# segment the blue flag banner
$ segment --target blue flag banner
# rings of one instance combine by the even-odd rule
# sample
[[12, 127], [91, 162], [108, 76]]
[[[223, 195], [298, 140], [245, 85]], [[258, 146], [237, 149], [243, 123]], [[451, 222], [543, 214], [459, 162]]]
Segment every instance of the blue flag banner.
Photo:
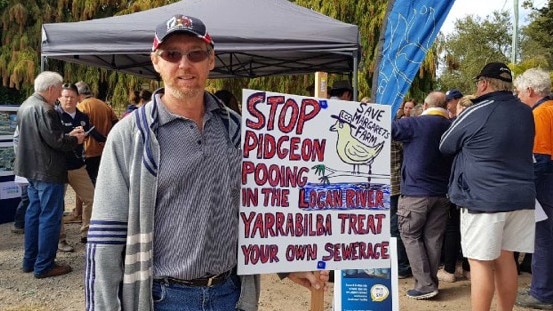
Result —
[[373, 98], [377, 104], [392, 105], [392, 116], [393, 118], [420, 67], [428, 51], [431, 47], [455, 0], [396, 0], [390, 2], [385, 20], [385, 32], [380, 41], [381, 46], [379, 60], [377, 64], [377, 71], [373, 83]]

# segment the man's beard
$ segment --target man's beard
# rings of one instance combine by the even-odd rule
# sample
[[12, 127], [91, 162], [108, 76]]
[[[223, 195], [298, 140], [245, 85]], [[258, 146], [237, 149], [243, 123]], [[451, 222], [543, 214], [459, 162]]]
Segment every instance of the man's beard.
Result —
[[193, 98], [198, 95], [199, 92], [204, 90], [194, 89], [190, 89], [182, 90], [174, 88], [170, 88], [169, 92], [170, 92], [172, 96], [178, 99], [184, 99]]
[[[204, 90], [199, 88], [188, 88], [182, 89], [178, 87], [178, 81], [172, 80], [171, 78], [167, 77], [169, 79], [162, 79], [165, 81], [171, 81], [171, 84], [166, 84], [166, 91], [169, 91], [170, 94], [174, 97], [181, 100], [192, 98], [199, 95], [199, 93], [203, 93]], [[168, 86], [168, 90], [167, 89]]]

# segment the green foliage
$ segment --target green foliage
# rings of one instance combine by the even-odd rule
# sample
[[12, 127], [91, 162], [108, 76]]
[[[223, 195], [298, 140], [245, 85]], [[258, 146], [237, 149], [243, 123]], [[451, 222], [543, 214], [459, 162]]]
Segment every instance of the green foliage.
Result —
[[531, 2], [527, 3], [524, 3], [525, 6], [532, 9], [531, 18], [531, 22], [521, 30], [523, 35], [521, 42], [521, 54], [522, 58], [528, 60], [532, 63], [539, 64], [540, 67], [545, 68], [550, 68], [553, 64], [553, 37], [551, 31], [553, 28], [553, 1], [549, 1], [544, 7], [540, 8], [533, 7]]
[[[346, 23], [354, 24], [359, 26], [362, 51], [358, 74], [359, 98], [366, 96], [370, 96], [371, 90], [372, 79], [375, 68], [375, 57], [377, 50], [377, 44], [388, 4], [387, 0], [364, 1], [342, 0], [296, 0], [295, 3]], [[328, 84], [331, 86], [335, 80], [349, 79], [340, 75], [329, 75]], [[308, 78], [301, 88], [304, 89], [313, 83], [313, 78]], [[302, 92], [296, 94], [302, 94]]]
[[25, 99], [25, 97], [17, 90], [13, 88], [8, 88], [1, 86], [0, 87], [0, 105], [18, 105], [22, 103]]
[[[0, 0], [0, 23], [2, 27], [0, 50], [0, 72], [3, 88], [0, 88], [0, 99], [14, 97], [12, 89], [19, 90], [20, 98], [25, 98], [33, 92], [32, 83], [35, 77], [40, 71], [40, 50], [42, 35], [42, 23], [71, 22], [113, 16], [119, 14], [127, 14], [175, 2], [176, 0], [83, 0], [29, 0], [25, 1], [11, 0]], [[128, 92], [150, 83], [146, 80], [100, 69], [71, 64], [49, 59], [48, 64], [48, 69], [62, 73], [67, 81], [74, 82], [81, 80], [88, 82], [99, 98], [112, 101], [117, 105], [126, 106]]]
[[[454, 34], [447, 38], [445, 45], [446, 51], [444, 60], [446, 68], [439, 81], [440, 86], [444, 89], [456, 87], [465, 93], [469, 93], [475, 90], [472, 78], [476, 75], [484, 64], [491, 61], [499, 61], [508, 62], [512, 42], [510, 18], [506, 12], [495, 12], [483, 19], [469, 17], [456, 21]], [[533, 10], [529, 17], [530, 23], [522, 29], [520, 39], [520, 51], [518, 51], [520, 62], [509, 65], [515, 76], [530, 68], [538, 67], [549, 70], [553, 64], [553, 37], [550, 32], [553, 27], [553, 0], [548, 1], [542, 8], [535, 8], [532, 0], [524, 0], [522, 6]]]
[[465, 94], [469, 94], [475, 90], [473, 79], [479, 72], [486, 63], [494, 61], [508, 62], [508, 57], [505, 55], [510, 55], [511, 41], [511, 31], [512, 27], [508, 13], [497, 11], [483, 19], [479, 17], [468, 16], [455, 22], [455, 28], [452, 34], [448, 35], [443, 42], [444, 54], [444, 61], [446, 68], [439, 80], [440, 89], [458, 88]]

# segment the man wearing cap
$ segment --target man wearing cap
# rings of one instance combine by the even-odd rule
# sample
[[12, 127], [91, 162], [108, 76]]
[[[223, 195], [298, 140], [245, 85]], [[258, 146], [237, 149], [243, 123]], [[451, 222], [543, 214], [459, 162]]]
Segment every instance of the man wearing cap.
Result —
[[334, 83], [330, 91], [330, 99], [334, 99], [345, 100], [349, 101], [353, 100], [353, 89], [350, 84], [349, 81], [343, 80]]
[[457, 114], [456, 110], [458, 101], [463, 97], [463, 94], [457, 89], [452, 89], [448, 91], [447, 90], [446, 95], [447, 111], [448, 111], [450, 119], [451, 119], [455, 118]]
[[442, 137], [439, 148], [443, 153], [455, 155], [454, 163], [449, 186], [449, 199], [461, 208], [461, 236], [463, 253], [469, 260], [471, 271], [471, 300], [472, 310], [490, 310], [493, 297], [497, 289], [497, 310], [512, 310], [517, 295], [518, 277], [513, 252], [533, 252], [535, 190], [532, 152], [534, 139], [534, 123], [531, 109], [522, 103], [512, 94], [512, 77], [510, 69], [504, 63], [494, 62], [486, 65], [476, 78], [477, 94], [474, 105], [465, 109]]
[[[155, 70], [159, 73], [165, 87], [156, 91], [151, 101], [120, 121], [108, 137], [99, 172], [87, 247], [86, 290], [87, 310], [182, 310], [257, 310], [259, 291], [259, 277], [251, 275], [236, 276], [241, 155], [240, 148], [240, 117], [214, 96], [204, 90], [209, 73], [215, 66], [214, 44], [200, 19], [176, 14], [156, 28], [151, 58]], [[309, 288], [323, 288], [329, 272], [322, 273], [319, 280], [312, 272], [297, 272], [287, 275], [290, 279]]]
[[537, 199], [547, 216], [547, 219], [537, 222], [536, 227], [534, 247], [534, 254], [532, 262], [532, 280], [529, 291], [520, 292], [517, 297], [516, 304], [524, 307], [553, 310], [553, 163], [552, 159], [553, 153], [553, 101], [550, 97], [551, 93], [551, 80], [548, 72], [537, 68], [527, 70], [516, 78], [515, 85], [519, 99], [531, 108], [534, 116], [536, 134], [534, 140], [534, 168]]

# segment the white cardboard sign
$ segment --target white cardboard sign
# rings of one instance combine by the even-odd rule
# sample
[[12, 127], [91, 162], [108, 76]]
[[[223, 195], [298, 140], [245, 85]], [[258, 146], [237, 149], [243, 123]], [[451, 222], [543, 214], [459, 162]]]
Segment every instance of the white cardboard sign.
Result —
[[389, 106], [336, 100], [320, 99], [287, 94], [250, 90], [243, 90], [242, 107], [242, 149], [243, 155], [241, 201], [239, 224], [238, 274], [243, 274], [359, 268], [389, 267], [389, 194], [391, 117]]

